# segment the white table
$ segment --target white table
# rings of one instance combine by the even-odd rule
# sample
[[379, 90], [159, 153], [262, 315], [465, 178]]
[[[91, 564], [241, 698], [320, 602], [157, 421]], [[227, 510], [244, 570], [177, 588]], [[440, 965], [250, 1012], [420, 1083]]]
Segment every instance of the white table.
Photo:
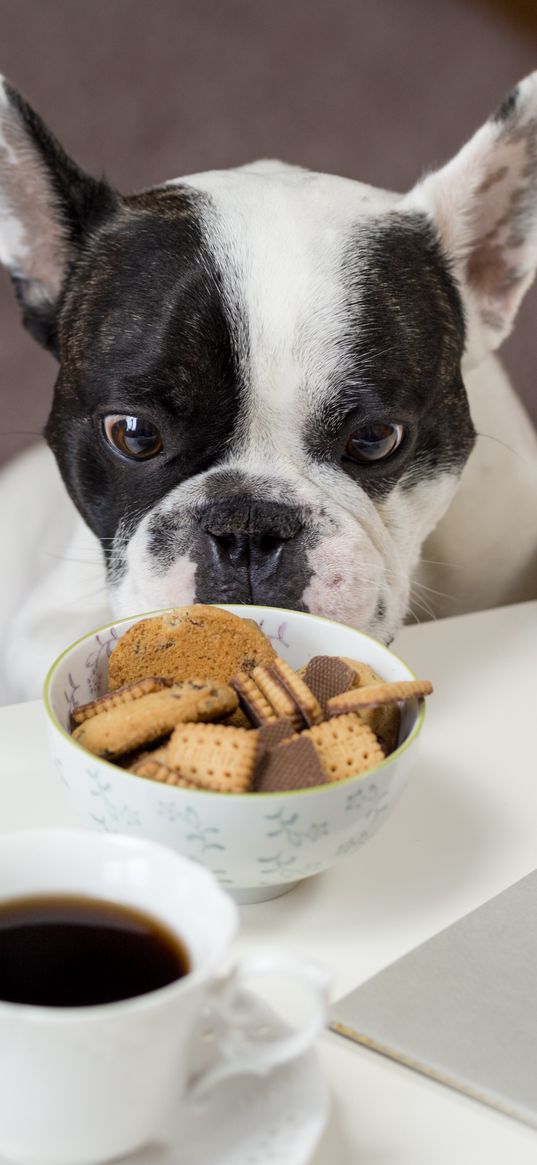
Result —
[[[398, 957], [537, 867], [537, 603], [526, 604], [404, 629], [393, 646], [419, 674], [432, 679], [435, 686], [416, 770], [399, 805], [380, 833], [361, 850], [328, 873], [306, 882], [279, 900], [242, 908], [244, 950], [259, 942], [284, 942], [328, 965], [334, 970], [334, 997], [346, 992]], [[368, 1050], [327, 1032], [320, 1042], [320, 1057], [334, 1094], [334, 1110], [313, 1165], [517, 1165], [536, 1165], [537, 1132]], [[39, 825], [71, 825], [75, 822], [48, 758], [43, 715], [39, 702], [0, 709], [0, 831]]]

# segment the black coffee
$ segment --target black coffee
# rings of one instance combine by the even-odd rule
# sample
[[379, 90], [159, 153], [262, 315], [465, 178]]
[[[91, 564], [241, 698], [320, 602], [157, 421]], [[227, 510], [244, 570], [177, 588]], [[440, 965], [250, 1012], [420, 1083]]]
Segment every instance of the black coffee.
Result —
[[81, 1007], [112, 1002], [145, 994], [179, 979], [189, 972], [189, 956], [177, 936], [156, 919], [136, 909], [97, 899], [62, 895], [23, 898], [0, 904], [0, 999], [9, 1002], [55, 1007]]

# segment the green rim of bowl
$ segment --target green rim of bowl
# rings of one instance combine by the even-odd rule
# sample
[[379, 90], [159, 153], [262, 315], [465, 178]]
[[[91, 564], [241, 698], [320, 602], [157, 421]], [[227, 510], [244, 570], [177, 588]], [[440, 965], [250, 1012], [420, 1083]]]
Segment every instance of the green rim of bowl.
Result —
[[[121, 620], [110, 622], [82, 636], [66, 648], [56, 659], [48, 670], [43, 687], [43, 701], [47, 715], [56, 730], [86, 757], [92, 755], [61, 726], [50, 705], [49, 688], [53, 675], [63, 659], [81, 643], [113, 627], [118, 627], [133, 620], [153, 617], [175, 608], [165, 607], [145, 613], [141, 616], [128, 616]], [[339, 789], [356, 782], [367, 780], [403, 754], [421, 732], [425, 719], [425, 699], [418, 699], [418, 713], [412, 731], [402, 744], [381, 762], [362, 774], [356, 774], [335, 783]], [[318, 615], [276, 607], [265, 607], [266, 611], [313, 620], [336, 627], [344, 627], [386, 650], [390, 654], [409, 671], [413, 678], [418, 678], [406, 662], [378, 640], [350, 625]], [[268, 793], [225, 793], [226, 799], [237, 798], [241, 801], [255, 799], [301, 797], [327, 791], [331, 785], [320, 785], [311, 788]], [[93, 758], [126, 778], [142, 781], [147, 784], [147, 778], [128, 772], [112, 762], [99, 757]], [[220, 798], [224, 795], [217, 791], [188, 789], [189, 794]], [[245, 610], [251, 609], [247, 604], [207, 604], [224, 608], [243, 606]], [[174, 786], [158, 786], [171, 791]]]

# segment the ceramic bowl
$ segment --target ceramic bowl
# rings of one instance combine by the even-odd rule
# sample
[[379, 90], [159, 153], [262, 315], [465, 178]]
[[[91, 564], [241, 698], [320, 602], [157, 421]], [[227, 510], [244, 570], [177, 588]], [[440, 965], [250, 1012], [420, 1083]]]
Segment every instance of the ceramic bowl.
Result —
[[[74, 808], [88, 825], [101, 830], [147, 837], [167, 845], [210, 869], [219, 881], [239, 902], [262, 901], [286, 892], [299, 881], [323, 871], [359, 848], [375, 834], [390, 814], [408, 780], [415, 759], [424, 716], [423, 701], [412, 700], [403, 707], [399, 746], [389, 757], [366, 774], [309, 790], [266, 794], [227, 794], [187, 790], [160, 784], [129, 773], [88, 753], [69, 736], [69, 719], [72, 709], [106, 691], [108, 658], [118, 638], [140, 617], [121, 620], [91, 633], [64, 651], [49, 670], [44, 691], [49, 740], [54, 764]], [[225, 609], [257, 621], [282, 657], [297, 668], [319, 653], [339, 655], [366, 662], [388, 681], [415, 678], [410, 668], [386, 647], [355, 629], [314, 615], [268, 607], [228, 605]]]

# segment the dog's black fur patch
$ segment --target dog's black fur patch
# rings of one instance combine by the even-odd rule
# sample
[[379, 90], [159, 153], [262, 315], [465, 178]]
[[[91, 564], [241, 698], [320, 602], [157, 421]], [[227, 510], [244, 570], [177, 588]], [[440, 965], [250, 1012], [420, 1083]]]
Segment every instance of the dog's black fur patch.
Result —
[[[241, 361], [228, 308], [230, 288], [222, 289], [220, 273], [204, 240], [202, 222], [211, 209], [208, 197], [173, 185], [125, 200], [114, 217], [92, 236], [71, 273], [62, 304], [58, 330], [61, 367], [46, 433], [68, 489], [88, 524], [101, 539], [111, 579], [117, 585], [125, 569], [124, 540], [113, 541], [119, 525], [131, 534], [141, 519], [176, 486], [224, 460], [240, 416], [248, 330], [246, 319], [241, 315]], [[289, 498], [286, 505], [265, 501], [262, 489], [227, 470], [206, 482], [206, 504], [194, 513], [159, 513], [150, 524], [147, 550], [155, 575], [166, 572], [183, 553], [196, 563], [196, 597], [198, 601], [269, 602], [273, 600], [298, 608], [312, 572], [307, 566], [305, 552], [318, 540]], [[102, 416], [113, 413], [139, 416], [149, 419], [162, 433], [163, 451], [154, 458], [140, 463], [113, 453], [102, 437]]]
[[509, 119], [515, 109], [518, 102], [519, 92], [519, 86], [515, 85], [509, 92], [502, 101], [493, 116], [493, 120], [497, 122], [503, 122]]
[[[202, 239], [199, 208], [207, 199], [188, 190], [172, 187], [129, 198], [110, 222], [91, 238], [69, 278], [59, 322], [61, 368], [46, 436], [58, 460], [66, 485], [88, 524], [104, 542], [105, 550], [121, 519], [127, 526], [147, 513], [172, 488], [222, 458], [232, 436], [240, 406], [241, 382], [222, 294], [220, 274]], [[102, 416], [113, 413], [141, 416], [152, 422], [162, 434], [163, 450], [154, 459], [139, 463], [113, 453], [102, 437]]]
[[[461, 298], [431, 224], [425, 216], [415, 213], [389, 215], [381, 221], [356, 227], [344, 253], [342, 277], [348, 290], [348, 323], [345, 341], [345, 366], [353, 371], [344, 383], [334, 386], [333, 395], [311, 420], [308, 429], [308, 448], [313, 457], [340, 466], [375, 500], [382, 500], [400, 480], [405, 485], [445, 470], [460, 472], [475, 440], [460, 368], [466, 335]], [[357, 464], [345, 456], [345, 445], [352, 432], [373, 421], [404, 424], [407, 434], [398, 450], [388, 459], [367, 465]]]

